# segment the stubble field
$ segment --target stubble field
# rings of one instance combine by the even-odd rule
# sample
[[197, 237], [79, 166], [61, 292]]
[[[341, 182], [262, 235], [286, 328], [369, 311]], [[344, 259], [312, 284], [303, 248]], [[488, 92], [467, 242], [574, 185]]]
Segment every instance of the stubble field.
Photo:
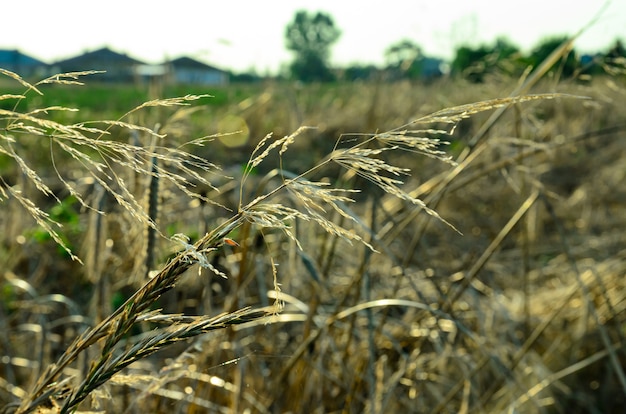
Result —
[[[482, 85], [447, 78], [428, 85], [407, 82], [306, 85], [275, 83], [183, 90], [109, 87], [64, 85], [40, 85], [23, 99], [3, 97], [0, 129], [1, 275], [0, 403], [10, 412], [40, 409], [109, 412], [270, 412], [611, 413], [626, 405], [625, 358], [626, 176], [626, 86], [623, 75], [578, 82], [545, 78], [523, 91], [526, 98], [503, 100], [516, 90], [519, 80], [494, 76]], [[155, 101], [120, 119], [123, 114], [148, 99], [188, 95], [184, 100]], [[2, 94], [25, 93], [15, 81], [7, 78]], [[31, 111], [52, 106], [80, 108], [78, 112], [57, 109]], [[52, 218], [63, 226], [41, 227]], [[87, 120], [117, 120], [93, 125]]]

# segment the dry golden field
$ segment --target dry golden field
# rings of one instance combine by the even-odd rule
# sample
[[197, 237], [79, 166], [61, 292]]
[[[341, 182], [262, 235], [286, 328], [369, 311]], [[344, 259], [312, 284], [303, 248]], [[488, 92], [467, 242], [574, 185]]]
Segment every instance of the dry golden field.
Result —
[[[152, 101], [122, 118], [135, 104], [114, 101], [101, 109], [35, 111], [44, 99], [31, 89], [16, 109], [18, 81], [5, 75], [0, 124], [0, 296], [0, 404], [7, 412], [214, 413], [615, 413], [626, 407], [626, 233], [626, 80], [623, 74], [600, 76], [584, 82], [557, 79], [548, 74], [536, 82], [494, 76], [481, 85], [448, 78], [428, 85], [407, 82], [322, 85], [265, 84], [202, 92], [225, 97], [219, 106], [202, 96]], [[45, 97], [65, 88], [90, 88], [88, 75], [84, 85], [36, 85]], [[244, 129], [248, 134], [218, 135]], [[115, 122], [86, 122], [113, 118]]]

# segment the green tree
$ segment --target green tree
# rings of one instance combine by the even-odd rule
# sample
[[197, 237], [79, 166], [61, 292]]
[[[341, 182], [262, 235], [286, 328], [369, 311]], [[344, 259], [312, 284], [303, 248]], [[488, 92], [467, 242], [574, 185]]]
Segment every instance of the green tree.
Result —
[[334, 77], [328, 65], [331, 45], [336, 42], [340, 35], [340, 31], [335, 25], [331, 16], [322, 12], [311, 14], [305, 11], [297, 11], [294, 20], [286, 27], [286, 46], [288, 50], [293, 51], [296, 55], [295, 59], [290, 66], [291, 75], [295, 78], [306, 82], [315, 81], [331, 81]]
[[498, 60], [504, 59], [508, 59], [519, 53], [519, 48], [511, 42], [505, 37], [498, 37], [495, 42], [493, 50], [493, 54], [497, 55]]
[[409, 40], [403, 40], [391, 45], [385, 52], [385, 57], [387, 61], [387, 68], [397, 73], [397, 76], [413, 79], [419, 78], [422, 73], [422, 62], [424, 57], [421, 48], [413, 42]]
[[490, 48], [486, 46], [481, 46], [476, 48], [472, 48], [468, 46], [462, 46], [456, 49], [455, 57], [451, 65], [452, 72], [454, 75], [463, 77], [473, 82], [482, 82], [487, 71], [487, 58], [491, 52]]
[[370, 65], [354, 64], [347, 67], [343, 72], [343, 79], [348, 81], [367, 80], [372, 80], [376, 78], [379, 74], [379, 72], [375, 65]]
[[616, 39], [610, 47], [604, 52], [599, 52], [592, 55], [583, 55], [581, 58], [581, 63], [583, 66], [583, 73], [593, 75], [603, 74], [606, 73], [613, 76], [626, 74], [626, 48], [620, 39]]
[[606, 53], [606, 57], [611, 58], [622, 58], [626, 57], [626, 49], [623, 44], [621, 40], [617, 39]]
[[[543, 40], [532, 50], [528, 59], [531, 65], [536, 68], [539, 65], [555, 50], [569, 39], [565, 36], [561, 37], [554, 37]], [[566, 77], [571, 77], [580, 66], [573, 48], [567, 55], [563, 57], [560, 64], [555, 65], [552, 70], [558, 70], [561, 72], [561, 76]]]
[[456, 54], [451, 66], [453, 74], [463, 77], [473, 82], [483, 82], [485, 74], [497, 72], [508, 75], [515, 75], [523, 69], [523, 65], [519, 58], [519, 48], [503, 37], [498, 37], [493, 45], [484, 45], [474, 48], [467, 46], [460, 47], [456, 50]]
[[498, 37], [495, 42], [491, 56], [488, 57], [488, 66], [495, 67], [502, 73], [511, 76], [520, 76], [527, 66], [523, 60], [519, 48], [507, 39], [503, 37]]

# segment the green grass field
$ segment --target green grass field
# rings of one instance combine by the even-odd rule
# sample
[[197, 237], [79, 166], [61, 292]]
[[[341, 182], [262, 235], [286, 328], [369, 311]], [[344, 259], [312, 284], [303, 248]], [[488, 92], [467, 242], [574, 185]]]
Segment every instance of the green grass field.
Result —
[[546, 76], [535, 82], [492, 76], [482, 85], [447, 78], [428, 85], [407, 82], [306, 85], [273, 82], [217, 88], [89, 85], [40, 85], [20, 99], [8, 95], [24, 94], [25, 87], [11, 78], [3, 79], [0, 103], [0, 264], [0, 321], [4, 334], [0, 342], [0, 404], [9, 412], [89, 412], [412, 413], [613, 413], [626, 405], [625, 345], [626, 271], [626, 124], [624, 75], [600, 76], [585, 83]]

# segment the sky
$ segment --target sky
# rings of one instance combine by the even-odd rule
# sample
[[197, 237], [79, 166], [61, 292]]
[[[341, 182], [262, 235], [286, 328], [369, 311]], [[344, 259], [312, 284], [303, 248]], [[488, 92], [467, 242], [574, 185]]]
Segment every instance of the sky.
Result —
[[188, 56], [223, 69], [242, 72], [254, 69], [260, 74], [275, 73], [294, 58], [286, 49], [284, 37], [286, 27], [298, 10], [322, 11], [331, 15], [343, 34], [332, 48], [331, 63], [336, 66], [355, 64], [385, 64], [385, 50], [392, 44], [407, 38], [420, 46], [426, 55], [451, 60], [456, 46], [490, 44], [499, 36], [505, 37], [526, 52], [546, 37], [573, 34], [585, 27], [599, 14], [594, 24], [585, 30], [574, 46], [581, 52], [593, 52], [607, 49], [617, 38], [626, 42], [626, 0], [591, 0], [575, 2], [571, 0], [413, 0], [357, 1], [335, 0], [230, 0], [214, 1], [191, 0], [161, 1], [127, 0], [75, 1], [26, 0], [3, 2], [0, 49], [16, 49], [49, 63], [106, 46], [148, 63], [159, 63], [167, 59]]

